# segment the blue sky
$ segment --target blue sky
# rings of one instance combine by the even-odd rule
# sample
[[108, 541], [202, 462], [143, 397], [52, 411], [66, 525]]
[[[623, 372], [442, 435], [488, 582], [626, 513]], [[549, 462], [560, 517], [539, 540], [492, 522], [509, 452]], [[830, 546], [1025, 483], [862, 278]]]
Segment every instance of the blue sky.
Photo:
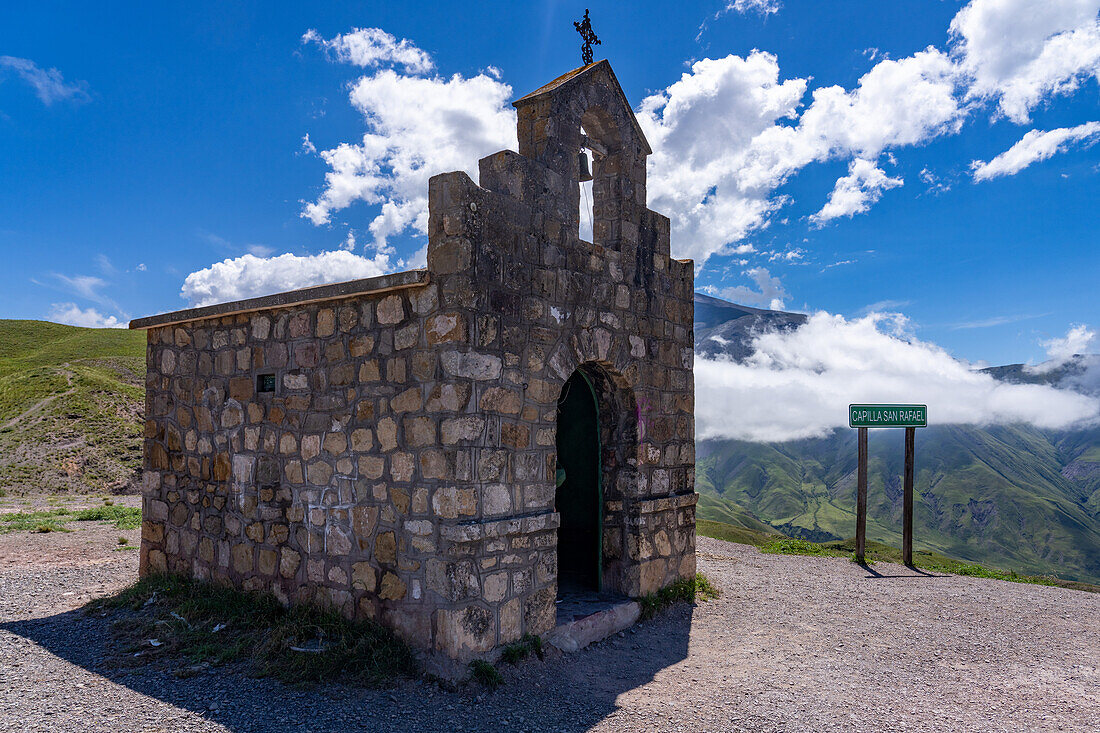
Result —
[[[673, 251], [702, 263], [696, 285], [740, 302], [859, 317], [871, 310], [903, 312], [904, 332], [967, 360], [1000, 363], [1043, 360], [1045, 343], [1100, 324], [1098, 237], [1100, 177], [1097, 2], [1081, 0], [1035, 4], [1016, 0], [909, 3], [735, 0], [697, 3], [588, 3], [600, 45], [595, 56], [609, 59], [657, 150], [650, 171], [650, 205], [678, 220]], [[578, 37], [571, 25], [586, 5], [554, 3], [355, 3], [335, 8], [293, 4], [192, 4], [185, 10], [146, 4], [41, 3], [0, 9], [0, 244], [7, 264], [0, 276], [0, 316], [108, 324], [196, 303], [416, 265], [425, 239], [417, 225], [428, 174], [463, 167], [508, 144], [510, 101], [579, 64]], [[418, 118], [434, 112], [454, 123], [442, 131]]]

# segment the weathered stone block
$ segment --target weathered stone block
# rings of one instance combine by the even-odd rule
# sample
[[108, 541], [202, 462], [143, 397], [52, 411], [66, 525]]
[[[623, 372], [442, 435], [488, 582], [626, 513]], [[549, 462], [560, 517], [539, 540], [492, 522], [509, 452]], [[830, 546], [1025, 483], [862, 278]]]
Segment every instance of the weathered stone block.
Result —
[[382, 451], [387, 452], [395, 450], [398, 446], [397, 437], [397, 422], [391, 418], [387, 417], [381, 419], [377, 424], [376, 432]]
[[472, 389], [468, 383], [443, 383], [435, 386], [432, 391], [425, 406], [426, 410], [430, 412], [450, 411], [457, 412], [464, 410], [468, 403]]
[[492, 387], [483, 392], [479, 401], [479, 406], [482, 411], [513, 415], [518, 414], [522, 405], [522, 396], [518, 391], [497, 387]]
[[443, 445], [453, 445], [464, 440], [477, 440], [482, 437], [485, 426], [485, 419], [477, 414], [458, 418], [449, 418], [442, 421], [441, 428], [441, 437]]
[[362, 590], [371, 593], [375, 592], [377, 583], [375, 568], [368, 563], [364, 562], [361, 562], [352, 564], [352, 578], [351, 583], [353, 588], [357, 590]]
[[[391, 479], [396, 482], [408, 482], [412, 481], [414, 475], [416, 463], [413, 454], [405, 452], [396, 452], [390, 458], [391, 467], [390, 472]], [[407, 511], [407, 498], [403, 509], [399, 508], [402, 512]]]
[[441, 313], [430, 317], [427, 321], [427, 344], [432, 345], [465, 341], [466, 337], [465, 317], [458, 313]]
[[391, 325], [401, 322], [405, 317], [405, 313], [404, 304], [401, 296], [396, 294], [385, 297], [378, 303], [377, 310], [377, 317], [378, 323], [385, 325]]
[[347, 436], [340, 432], [334, 432], [325, 435], [323, 443], [324, 450], [328, 453], [335, 455], [343, 454], [347, 450], [348, 446]]
[[393, 531], [379, 533], [375, 542], [374, 549], [374, 557], [377, 562], [391, 565], [396, 563], [396, 539]]
[[473, 653], [488, 651], [495, 645], [494, 622], [492, 611], [472, 605], [454, 610], [441, 610], [437, 612], [435, 633], [436, 639], [436, 648], [460, 658], [466, 658]]
[[251, 545], [243, 544], [238, 544], [233, 546], [231, 553], [232, 557], [232, 566], [235, 572], [241, 574], [250, 573], [253, 569], [253, 549]]
[[464, 352], [451, 351], [442, 353], [441, 362], [445, 372], [452, 377], [462, 377], [479, 381], [496, 379], [500, 377], [503, 364], [499, 357], [489, 354], [483, 354], [475, 352]]
[[407, 590], [406, 584], [398, 576], [388, 571], [383, 574], [379, 594], [382, 599], [389, 600], [399, 600], [405, 597]]

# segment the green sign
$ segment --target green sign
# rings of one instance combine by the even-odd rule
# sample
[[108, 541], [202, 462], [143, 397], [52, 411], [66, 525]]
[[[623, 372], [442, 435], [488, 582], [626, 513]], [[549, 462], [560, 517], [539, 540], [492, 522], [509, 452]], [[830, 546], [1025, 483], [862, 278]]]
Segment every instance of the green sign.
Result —
[[922, 404], [849, 404], [849, 426], [853, 428], [891, 428], [914, 427], [927, 427], [927, 406]]

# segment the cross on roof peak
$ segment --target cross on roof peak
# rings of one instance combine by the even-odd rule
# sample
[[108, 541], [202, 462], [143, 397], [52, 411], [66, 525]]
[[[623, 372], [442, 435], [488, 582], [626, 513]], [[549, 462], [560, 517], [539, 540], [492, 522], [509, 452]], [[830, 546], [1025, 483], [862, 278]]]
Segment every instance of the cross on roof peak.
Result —
[[574, 27], [581, 36], [583, 41], [581, 48], [582, 60], [585, 65], [591, 64], [593, 60], [592, 45], [601, 45], [601, 41], [597, 37], [592, 28], [589, 16], [589, 9], [586, 8], [582, 21], [574, 21]]

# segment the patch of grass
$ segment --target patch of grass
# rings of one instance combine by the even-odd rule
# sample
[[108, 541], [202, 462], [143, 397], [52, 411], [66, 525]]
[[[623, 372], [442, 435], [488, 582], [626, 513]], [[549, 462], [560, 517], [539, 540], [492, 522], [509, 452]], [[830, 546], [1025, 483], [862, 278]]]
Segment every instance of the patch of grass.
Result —
[[515, 665], [533, 653], [537, 656], [540, 660], [544, 658], [544, 649], [541, 637], [528, 634], [518, 641], [512, 644], [505, 646], [502, 651], [501, 660], [507, 663]]
[[760, 551], [767, 554], [800, 555], [838, 557], [847, 556], [845, 553], [822, 544], [816, 543], [801, 539], [784, 537], [770, 541], [758, 547]]
[[[1069, 581], [1051, 576], [1036, 576], [1001, 570], [963, 561], [930, 551], [914, 550], [913, 557], [913, 565], [918, 568], [932, 572], [972, 577], [980, 577], [1012, 582], [1061, 587], [1090, 592], [1100, 592], [1100, 586], [1074, 581]], [[902, 558], [900, 549], [878, 542], [867, 542], [867, 558], [891, 563], [902, 564]], [[826, 544], [843, 551], [850, 547], [854, 552], [854, 537], [846, 540], [830, 542]]]
[[696, 591], [696, 599], [704, 601], [716, 600], [720, 595], [719, 589], [712, 583], [708, 577], [701, 573], [697, 573], [695, 579]]
[[736, 543], [760, 546], [783, 536], [777, 533], [768, 533], [743, 527], [735, 526], [712, 520], [698, 519], [696, 525], [697, 534]]
[[400, 676], [409, 676], [416, 670], [412, 651], [387, 628], [371, 621], [350, 621], [333, 610], [312, 605], [283, 606], [271, 593], [247, 593], [209, 583], [172, 575], [148, 576], [114, 596], [95, 601], [86, 607], [87, 612], [114, 612], [121, 616], [115, 623], [115, 631], [126, 652], [148, 658], [179, 657], [190, 666], [181, 669], [184, 676], [196, 665], [218, 665], [237, 662], [246, 663], [255, 676], [270, 676], [287, 683], [306, 684], [338, 679], [374, 686], [385, 684]]
[[125, 530], [139, 528], [141, 521], [141, 509], [121, 506], [110, 506], [80, 510], [74, 513], [63, 507], [40, 511], [16, 512], [0, 514], [0, 533], [19, 531], [50, 532], [55, 531], [68, 532], [67, 523], [73, 520], [80, 521], [100, 521], [111, 522], [116, 528]]
[[504, 680], [503, 676], [497, 668], [492, 664], [484, 660], [474, 660], [470, 665], [472, 679], [491, 691], [495, 690], [502, 684]]
[[81, 510], [76, 513], [75, 517], [76, 521], [101, 521], [112, 522], [115, 527], [121, 529], [137, 529], [141, 523], [141, 509], [134, 507], [116, 506], [112, 505]]
[[[846, 557], [854, 560], [855, 538], [822, 543], [765, 534], [708, 520], [698, 520], [697, 525], [698, 534], [728, 541], [754, 545], [762, 552], [773, 554], [804, 555], [826, 557]], [[939, 572], [950, 574], [1066, 588], [1090, 592], [1100, 592], [1100, 586], [1076, 581], [1070, 581], [1051, 576], [1036, 576], [995, 569], [949, 557], [936, 552], [915, 550], [913, 559], [915, 567], [935, 573]], [[867, 541], [865, 558], [868, 565], [877, 561], [900, 564], [902, 560], [900, 549], [879, 542]]]
[[720, 595], [717, 588], [704, 574], [698, 573], [692, 578], [681, 578], [663, 589], [636, 599], [641, 607], [641, 616], [643, 620], [653, 618], [656, 614], [677, 602], [684, 601], [691, 603], [697, 600], [708, 601], [716, 598]]
[[0, 533], [7, 533], [16, 531], [51, 532], [68, 532], [66, 525], [71, 518], [71, 514], [67, 509], [60, 508], [43, 511], [21, 512], [15, 512], [0, 514]]

